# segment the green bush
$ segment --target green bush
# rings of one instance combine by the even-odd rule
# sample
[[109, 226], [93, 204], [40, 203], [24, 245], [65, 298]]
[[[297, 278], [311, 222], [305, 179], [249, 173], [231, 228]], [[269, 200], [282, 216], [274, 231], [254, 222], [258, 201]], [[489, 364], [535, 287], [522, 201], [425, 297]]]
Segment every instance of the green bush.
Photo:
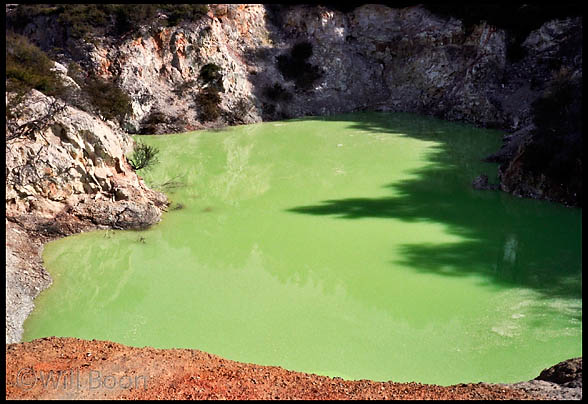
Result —
[[213, 63], [208, 63], [201, 68], [199, 75], [199, 80], [203, 83], [210, 87], [214, 88], [218, 92], [224, 92], [224, 87], [222, 82], [223, 76], [221, 67]]
[[64, 92], [64, 87], [56, 72], [51, 70], [54, 66], [54, 62], [40, 49], [29, 41], [26, 37], [10, 32], [6, 35], [6, 79], [7, 91], [15, 92], [23, 94], [34, 88], [48, 95], [55, 96], [61, 96]]
[[65, 4], [27, 5], [21, 4], [17, 8], [13, 16], [7, 19], [7, 23], [16, 27], [23, 27], [37, 17], [48, 15], [57, 15], [57, 20], [66, 30], [69, 36], [73, 38], [87, 38], [92, 35], [107, 35], [111, 33], [119, 35], [136, 30], [141, 25], [154, 22], [158, 11], [162, 11], [168, 15], [167, 22], [160, 19], [159, 23], [173, 26], [183, 21], [194, 21], [207, 14], [209, 8], [204, 4]]
[[159, 149], [141, 142], [137, 142], [130, 157], [128, 159], [129, 163], [134, 170], [146, 169], [150, 169], [155, 164], [159, 162], [157, 155], [159, 153]]
[[150, 22], [154, 19], [157, 14], [157, 4], [120, 4], [114, 9], [115, 19], [115, 24], [114, 29], [117, 34], [123, 34], [132, 31], [142, 24]]
[[178, 97], [182, 97], [188, 91], [193, 88], [196, 84], [194, 80], [188, 80], [176, 86], [173, 91]]
[[149, 114], [141, 123], [141, 134], [152, 134], [156, 133], [158, 124], [166, 124], [171, 120], [165, 114], [159, 111], [154, 111]]
[[90, 76], [86, 81], [83, 90], [88, 96], [92, 104], [96, 106], [102, 116], [106, 119], [117, 119], [121, 121], [125, 115], [131, 113], [131, 98], [122, 90], [113, 83], [98, 77]]
[[168, 16], [167, 22], [169, 26], [173, 26], [177, 25], [182, 21], [193, 21], [198, 19], [205, 15], [208, 11], [208, 6], [205, 4], [160, 4], [161, 8]]
[[232, 124], [240, 124], [245, 123], [246, 118], [249, 113], [254, 106], [248, 98], [242, 98], [237, 101], [231, 110], [227, 117], [227, 121]]
[[220, 107], [221, 98], [219, 93], [224, 91], [224, 87], [222, 81], [223, 77], [221, 67], [213, 63], [209, 63], [200, 68], [199, 81], [206, 86], [196, 95], [195, 100], [196, 103], [199, 108], [199, 116], [202, 121], [214, 121], [220, 116], [222, 111]]
[[67, 4], [62, 6], [57, 12], [59, 15], [58, 20], [67, 30], [70, 37], [77, 38], [85, 38], [89, 34], [106, 34], [108, 26], [113, 22], [116, 7], [115, 5], [99, 4]]
[[221, 110], [220, 106], [221, 98], [218, 92], [213, 88], [206, 88], [198, 93], [195, 98], [195, 102], [199, 108], [199, 118], [203, 121], [213, 121], [217, 119], [221, 114]]

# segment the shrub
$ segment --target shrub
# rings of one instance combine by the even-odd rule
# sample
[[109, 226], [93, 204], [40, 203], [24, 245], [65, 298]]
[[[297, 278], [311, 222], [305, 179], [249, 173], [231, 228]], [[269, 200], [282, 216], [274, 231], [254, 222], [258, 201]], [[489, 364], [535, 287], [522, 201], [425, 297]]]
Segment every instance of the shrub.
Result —
[[198, 19], [205, 15], [208, 11], [208, 6], [205, 4], [161, 4], [161, 9], [168, 14], [167, 22], [169, 26], [174, 26], [178, 24], [182, 21], [193, 21]]
[[176, 86], [173, 91], [178, 97], [182, 97], [188, 91], [193, 88], [195, 84], [195, 80], [184, 81], [183, 83]]
[[157, 129], [157, 125], [161, 124], [165, 124], [169, 122], [168, 117], [163, 113], [159, 111], [154, 111], [146, 118], [142, 122], [141, 134], [151, 134], [155, 133]]
[[115, 119], [122, 120], [126, 114], [131, 113], [131, 99], [127, 94], [113, 83], [97, 77], [91, 76], [86, 81], [84, 90], [88, 95], [93, 105], [97, 107], [101, 115], [106, 119]]
[[17, 8], [13, 16], [7, 19], [7, 23], [16, 27], [23, 27], [36, 17], [47, 15], [56, 15], [59, 23], [66, 29], [69, 36], [73, 38], [86, 38], [90, 35], [114, 33], [118, 35], [136, 30], [140, 25], [154, 22], [158, 10], [165, 12], [168, 16], [167, 22], [160, 19], [159, 23], [173, 26], [182, 21], [194, 21], [207, 14], [209, 8], [204, 4], [70, 4], [24, 5], [20, 4]]
[[199, 81], [205, 85], [205, 88], [200, 91], [195, 97], [195, 101], [200, 110], [200, 119], [203, 121], [212, 121], [217, 119], [221, 114], [220, 102], [221, 102], [220, 92], [224, 92], [224, 87], [222, 81], [223, 77], [221, 67], [213, 63], [208, 63], [201, 68], [199, 75]]
[[117, 34], [123, 34], [132, 31], [142, 24], [152, 21], [157, 15], [157, 4], [120, 4], [114, 9], [115, 21], [114, 29]]
[[202, 121], [214, 121], [220, 116], [221, 112], [220, 104], [221, 100], [219, 93], [212, 88], [207, 88], [198, 93], [194, 100], [199, 108], [199, 116]]
[[57, 96], [64, 94], [64, 87], [56, 72], [52, 70], [54, 64], [44, 52], [29, 41], [26, 37], [10, 32], [6, 35], [6, 79], [7, 91], [23, 94], [34, 88], [48, 95]]
[[137, 142], [130, 157], [128, 158], [128, 162], [134, 170], [149, 169], [155, 164], [159, 161], [156, 155], [159, 153], [159, 149], [141, 142]]
[[253, 106], [250, 100], [246, 98], [243, 98], [238, 100], [231, 110], [231, 112], [227, 118], [227, 122], [228, 121], [233, 124], [240, 124], [244, 123], [247, 116], [251, 110]]
[[73, 38], [84, 38], [89, 34], [106, 33], [107, 28], [113, 19], [116, 5], [96, 4], [67, 4], [60, 7], [62, 8], [57, 11], [59, 15], [58, 19], [59, 23], [67, 29], [69, 35]]
[[224, 87], [222, 82], [223, 76], [221, 67], [213, 63], [208, 63], [201, 68], [199, 75], [199, 80], [203, 83], [209, 87], [213, 87], [217, 91], [224, 92]]

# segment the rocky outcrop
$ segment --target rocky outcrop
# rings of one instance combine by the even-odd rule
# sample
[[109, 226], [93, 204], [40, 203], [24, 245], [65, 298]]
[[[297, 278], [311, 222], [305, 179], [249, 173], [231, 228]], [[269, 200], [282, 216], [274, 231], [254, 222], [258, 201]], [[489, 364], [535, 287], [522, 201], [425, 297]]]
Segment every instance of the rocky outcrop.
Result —
[[[210, 126], [309, 115], [333, 114], [364, 109], [415, 112], [516, 131], [531, 122], [530, 104], [543, 90], [553, 69], [540, 62], [559, 55], [556, 50], [575, 40], [570, 34], [581, 21], [552, 21], [530, 35], [523, 45], [526, 57], [517, 63], [507, 59], [507, 39], [505, 31], [483, 22], [473, 27], [467, 27], [458, 19], [437, 16], [422, 6], [394, 8], [376, 4], [363, 5], [346, 13], [325, 7], [301, 5], [279, 8], [256, 4], [226, 5], [211, 5], [208, 15], [194, 22], [168, 27], [155, 22], [120, 38], [101, 37], [90, 42], [79, 39], [62, 44], [70, 49], [69, 54], [62, 54], [63, 64], [72, 59], [105, 78], [112, 78], [132, 97], [133, 110], [124, 123], [125, 130], [137, 133], [155, 113], [155, 130], [194, 129]], [[223, 114], [216, 123], [204, 123], [193, 97], [206, 85], [199, 80], [200, 69], [210, 62], [222, 68], [224, 91], [221, 95]], [[279, 69], [277, 57], [288, 53], [299, 42], [307, 42], [313, 47], [308, 63], [319, 70], [321, 76], [308, 86], [299, 86]], [[26, 26], [22, 31], [43, 46], [39, 33], [49, 28], [59, 31], [44, 16]], [[272, 98], [266, 90], [278, 83], [290, 96], [282, 99]]]
[[549, 368], [542, 371], [539, 376], [530, 381], [517, 383], [509, 385], [533, 395], [536, 395], [558, 400], [582, 400], [582, 357], [563, 361]]
[[[109, 45], [106, 41], [96, 46], [88, 54], [92, 68], [105, 78], [114, 77], [118, 83], [132, 98], [132, 113], [123, 124], [124, 129], [132, 133], [139, 133], [147, 123], [155, 132], [166, 133], [237, 123], [253, 123], [261, 120], [252, 98], [252, 85], [248, 79], [248, 67], [243, 58], [249, 49], [256, 49], [268, 44], [268, 37], [264, 20], [265, 10], [263, 5], [247, 5], [219, 5], [213, 9], [216, 15], [212, 13], [197, 22], [183, 26], [163, 27], [142, 27], [137, 34], [131, 36], [121, 44]], [[201, 118], [195, 96], [207, 85], [199, 80], [201, 68], [209, 62], [221, 67], [223, 91], [220, 106], [225, 113], [217, 122], [207, 123]]]
[[[30, 230], [40, 230], [46, 233], [72, 233], [86, 221], [92, 225], [119, 228], [141, 228], [158, 221], [166, 200], [162, 194], [149, 190], [129, 165], [124, 156], [132, 151], [133, 141], [127, 134], [91, 115], [66, 105], [60, 110], [55, 112], [46, 128], [8, 141], [6, 145], [6, 217]], [[33, 122], [43, 118], [55, 100], [33, 89], [30, 94], [19, 107], [19, 116], [16, 125]]]
[[[40, 291], [49, 286], [51, 280], [43, 268], [40, 256], [43, 243], [53, 238], [96, 228], [142, 228], [159, 221], [167, 202], [165, 195], [149, 189], [127, 163], [125, 156], [132, 148], [133, 140], [114, 125], [106, 123], [91, 115], [67, 105], [55, 108], [58, 101], [33, 90], [18, 107], [18, 119], [7, 126], [6, 159], [6, 296], [7, 300], [6, 321], [6, 342], [18, 342], [22, 334], [22, 324], [33, 308], [33, 300]], [[12, 129], [27, 126], [35, 129], [16, 136]], [[8, 94], [7, 101], [13, 96]]]
[[482, 174], [475, 178], [472, 184], [473, 188], [479, 190], [495, 190], [499, 188], [500, 187], [496, 184], [490, 184], [488, 180], [488, 176], [484, 174]]
[[502, 149], [486, 159], [501, 164], [499, 168], [500, 188], [504, 191], [523, 197], [551, 200], [573, 206], [582, 206], [582, 22], [580, 18], [570, 18], [565, 20], [551, 21], [529, 35], [523, 44], [526, 56], [506, 70], [512, 84], [503, 104], [512, 111], [521, 111], [512, 115], [515, 132], [504, 137]]

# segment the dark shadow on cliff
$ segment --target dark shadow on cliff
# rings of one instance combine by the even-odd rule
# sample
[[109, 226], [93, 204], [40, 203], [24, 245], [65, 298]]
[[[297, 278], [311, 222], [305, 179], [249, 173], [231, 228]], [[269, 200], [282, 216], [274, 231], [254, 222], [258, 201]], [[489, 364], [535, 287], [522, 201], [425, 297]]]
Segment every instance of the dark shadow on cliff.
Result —
[[[491, 141], [481, 148], [475, 137], [489, 134], [466, 125], [440, 122], [431, 118], [419, 117], [411, 123], [394, 115], [372, 113], [359, 115], [349, 115], [350, 126], [355, 129], [379, 133], [395, 133], [427, 141], [437, 142], [437, 146], [428, 157], [429, 164], [413, 173], [410, 179], [385, 185], [395, 196], [376, 198], [352, 198], [322, 201], [316, 204], [291, 208], [290, 212], [311, 215], [331, 216], [338, 219], [359, 220], [366, 218], [396, 219], [406, 222], [430, 222], [445, 226], [446, 231], [461, 238], [460, 242], [435, 244], [404, 244], [399, 247], [403, 257], [398, 263], [422, 272], [454, 277], [481, 276], [491, 286], [532, 288], [546, 297], [581, 297], [581, 215], [562, 206], [533, 200], [520, 199], [501, 192], [472, 190], [471, 181], [486, 169], [495, 179], [495, 165], [479, 162], [494, 147]], [[315, 118], [321, 120], [343, 120], [345, 115], [331, 118]], [[561, 209], [561, 214], [553, 214], [550, 208]]]

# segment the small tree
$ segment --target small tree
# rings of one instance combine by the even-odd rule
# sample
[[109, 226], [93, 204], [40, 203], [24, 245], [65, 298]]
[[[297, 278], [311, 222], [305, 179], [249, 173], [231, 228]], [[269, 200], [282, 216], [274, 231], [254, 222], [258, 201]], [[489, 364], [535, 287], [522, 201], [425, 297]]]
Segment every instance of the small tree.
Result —
[[131, 155], [128, 159], [129, 163], [134, 170], [139, 170], [144, 168], [148, 169], [158, 162], [157, 154], [159, 153], [159, 149], [141, 142], [137, 142]]

